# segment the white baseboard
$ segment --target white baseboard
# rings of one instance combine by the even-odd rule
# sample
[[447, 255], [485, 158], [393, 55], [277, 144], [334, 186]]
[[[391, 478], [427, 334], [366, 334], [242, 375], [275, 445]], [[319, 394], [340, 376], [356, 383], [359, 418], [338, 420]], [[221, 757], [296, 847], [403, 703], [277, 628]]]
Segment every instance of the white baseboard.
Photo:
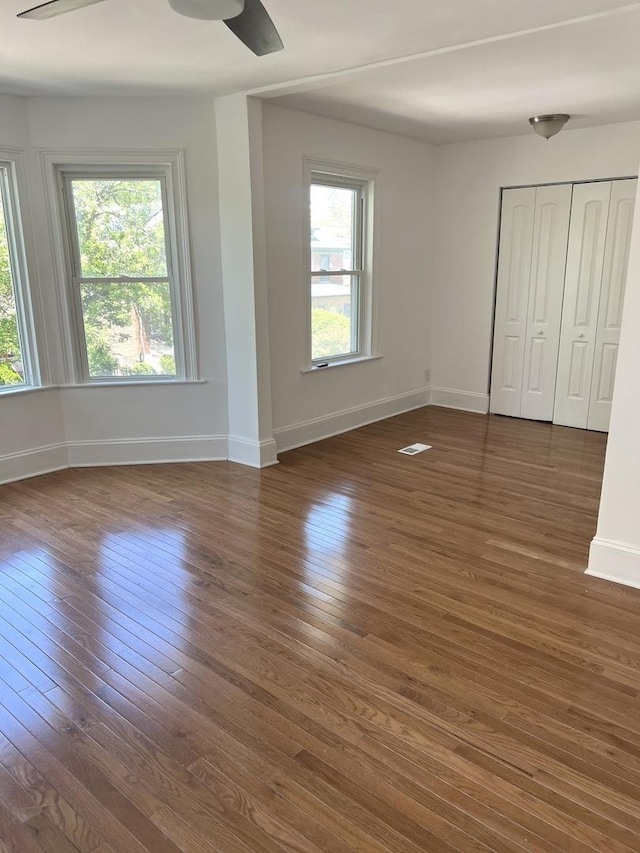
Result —
[[277, 449], [275, 440], [266, 440], [258, 442], [236, 436], [228, 436], [228, 446], [227, 457], [229, 461], [245, 465], [256, 468], [264, 468], [277, 464]]
[[274, 435], [278, 452], [283, 452], [346, 432], [402, 413], [426, 406], [428, 402], [428, 389], [424, 388], [418, 390], [344, 410], [325, 416], [294, 424], [274, 431]]
[[41, 447], [0, 457], [0, 485], [71, 467], [92, 467], [210, 461], [232, 461], [259, 468], [277, 464], [277, 451], [275, 441], [252, 442], [245, 440], [219, 435], [89, 441], [76, 441]]
[[130, 439], [96, 441], [73, 441], [67, 442], [70, 467], [93, 467], [100, 466], [166, 463], [175, 462], [222, 461], [227, 459], [227, 436], [187, 436], [181, 437]]
[[634, 545], [603, 539], [597, 537], [592, 540], [590, 549], [589, 564], [586, 574], [640, 589], [640, 547]]
[[450, 389], [435, 387], [430, 388], [429, 401], [430, 405], [483, 414], [487, 414], [489, 410], [489, 395], [475, 392], [461, 391]]
[[483, 413], [488, 412], [488, 395], [437, 388], [422, 388], [407, 393], [379, 400], [292, 425], [275, 431], [274, 439], [258, 442], [236, 436], [197, 436], [89, 441], [72, 441], [62, 444], [48, 446], [0, 457], [0, 484], [10, 482], [69, 467], [81, 467], [227, 460], [257, 468], [262, 468], [277, 464], [277, 453], [315, 442], [330, 437], [431, 404], [460, 410]]
[[0, 456], [0, 484], [3, 484], [33, 477], [70, 467], [65, 444], [53, 444], [15, 453]]

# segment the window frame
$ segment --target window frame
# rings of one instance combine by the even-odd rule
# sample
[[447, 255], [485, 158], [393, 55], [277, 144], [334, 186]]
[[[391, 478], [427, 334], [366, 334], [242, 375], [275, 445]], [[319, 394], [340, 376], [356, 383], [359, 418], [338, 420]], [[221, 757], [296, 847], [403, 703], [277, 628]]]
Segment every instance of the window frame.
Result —
[[18, 385], [0, 385], [0, 395], [11, 394], [40, 387], [42, 383], [34, 318], [33, 299], [25, 239], [25, 222], [21, 203], [22, 185], [22, 152], [0, 148], [0, 186], [8, 246], [10, 267], [22, 361], [24, 382]]
[[[45, 152], [43, 156], [45, 169], [49, 174], [49, 206], [56, 211], [57, 232], [53, 235], [57, 255], [63, 325], [66, 382], [70, 384], [98, 386], [115, 385], [161, 384], [197, 381], [197, 358], [195, 346], [195, 329], [187, 214], [183, 151], [169, 153], [125, 154], [79, 152], [72, 156]], [[92, 180], [159, 180], [161, 184], [165, 235], [167, 275], [147, 279], [123, 276], [91, 278], [81, 276], [80, 256], [71, 181], [82, 178]], [[89, 370], [81, 298], [81, 285], [86, 281], [110, 283], [148, 281], [169, 282], [176, 375], [89, 376]]]
[[[375, 332], [374, 319], [374, 277], [375, 213], [375, 181], [379, 171], [350, 165], [304, 158], [306, 204], [305, 231], [305, 262], [307, 281], [305, 305], [306, 309], [306, 365], [303, 372], [375, 358], [374, 351]], [[356, 191], [356, 215], [353, 266], [352, 270], [335, 270], [336, 274], [356, 276], [358, 281], [355, 311], [352, 310], [352, 352], [314, 359], [312, 355], [312, 284], [314, 279], [326, 280], [327, 271], [312, 269], [310, 192], [313, 184], [348, 188]]]

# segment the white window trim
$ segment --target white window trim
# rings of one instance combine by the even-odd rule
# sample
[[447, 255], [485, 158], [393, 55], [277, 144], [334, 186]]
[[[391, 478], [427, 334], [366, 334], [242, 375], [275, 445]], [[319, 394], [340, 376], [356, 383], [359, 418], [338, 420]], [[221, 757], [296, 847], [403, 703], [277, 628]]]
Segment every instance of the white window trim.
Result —
[[[198, 377], [193, 292], [189, 243], [184, 151], [80, 151], [67, 149], [63, 151], [41, 151], [40, 155], [45, 179], [52, 242], [56, 264], [55, 274], [57, 287], [59, 319], [63, 335], [62, 345], [64, 368], [63, 385], [80, 385], [165, 384], [196, 381]], [[86, 176], [91, 173], [97, 175], [161, 177], [166, 181], [166, 214], [169, 225], [168, 246], [178, 298], [172, 305], [175, 315], [175, 346], [177, 374], [175, 378], [163, 376], [117, 377], [88, 377], [81, 328], [73, 296], [73, 288], [70, 284], [75, 272], [70, 240], [74, 239], [67, 221], [61, 187], [65, 176]]]
[[[364, 362], [381, 357], [376, 352], [376, 315], [375, 250], [377, 243], [377, 224], [378, 220], [376, 182], [379, 171], [360, 166], [332, 161], [312, 159], [305, 157], [303, 161], [303, 182], [305, 197], [303, 224], [304, 230], [304, 259], [306, 280], [305, 295], [305, 364], [302, 369], [303, 373], [321, 370], [328, 366]], [[359, 346], [357, 352], [313, 360], [312, 355], [311, 296], [311, 247], [310, 243], [311, 223], [309, 199], [311, 184], [325, 177], [328, 183], [334, 182], [360, 186], [364, 203], [363, 220], [363, 230], [362, 273], [360, 279], [358, 315], [358, 334]]]
[[27, 191], [22, 150], [0, 148], [0, 165], [6, 169], [7, 176], [4, 185], [6, 200], [5, 214], [11, 261], [14, 293], [21, 340], [21, 351], [25, 382], [21, 385], [0, 386], [0, 394], [7, 395], [39, 388], [42, 384], [42, 379], [34, 313], [34, 294], [29, 270], [30, 266], [27, 250], [27, 239], [30, 235], [28, 218], [25, 214]]

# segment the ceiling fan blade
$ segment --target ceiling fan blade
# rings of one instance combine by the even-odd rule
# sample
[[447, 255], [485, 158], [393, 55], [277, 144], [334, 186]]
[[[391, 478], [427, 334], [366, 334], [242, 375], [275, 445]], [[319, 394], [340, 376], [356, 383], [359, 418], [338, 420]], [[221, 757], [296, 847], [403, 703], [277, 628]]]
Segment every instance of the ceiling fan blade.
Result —
[[28, 10], [18, 15], [19, 18], [38, 19], [45, 19], [80, 9], [87, 6], [102, 2], [104, 0], [49, 0], [49, 2], [44, 3]]
[[227, 27], [253, 52], [259, 56], [282, 50], [284, 46], [280, 37], [272, 21], [265, 8], [259, 0], [245, 0], [244, 10], [238, 16], [223, 20]]

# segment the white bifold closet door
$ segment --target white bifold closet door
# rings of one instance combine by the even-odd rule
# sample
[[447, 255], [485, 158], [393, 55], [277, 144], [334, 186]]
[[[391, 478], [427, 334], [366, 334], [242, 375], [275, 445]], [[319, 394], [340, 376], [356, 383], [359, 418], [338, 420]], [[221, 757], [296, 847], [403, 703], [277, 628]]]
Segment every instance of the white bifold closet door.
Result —
[[597, 324], [594, 360], [587, 428], [593, 430], [608, 431], [616, 368], [621, 324], [637, 186], [637, 179], [612, 182], [602, 285]]
[[557, 424], [608, 431], [613, 390], [637, 180], [577, 184], [574, 189], [568, 251], [554, 415], [553, 420]]
[[508, 190], [503, 191], [490, 409], [493, 413], [543, 420], [553, 420], [562, 306], [572, 192], [571, 184]]

